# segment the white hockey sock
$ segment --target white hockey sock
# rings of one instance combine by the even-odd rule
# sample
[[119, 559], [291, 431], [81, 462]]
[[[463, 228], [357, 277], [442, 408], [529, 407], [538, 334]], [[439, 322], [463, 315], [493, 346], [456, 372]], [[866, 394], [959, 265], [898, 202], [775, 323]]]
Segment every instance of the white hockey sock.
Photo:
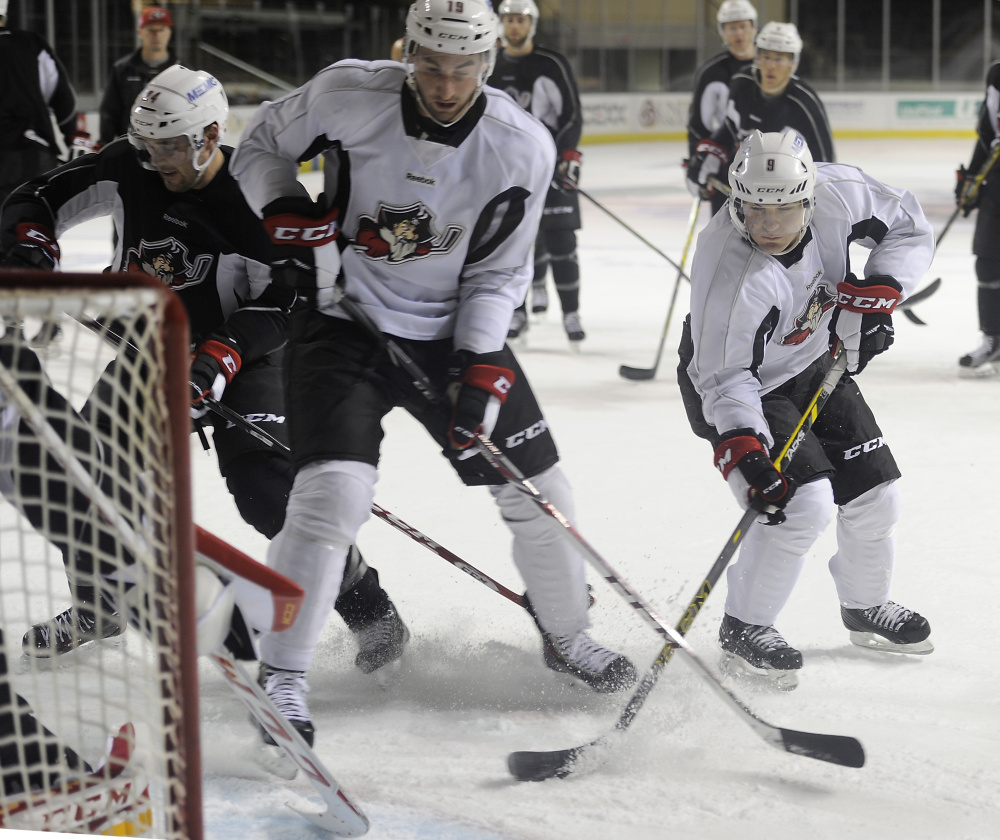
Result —
[[304, 601], [293, 627], [280, 633], [268, 633], [261, 640], [261, 660], [272, 666], [288, 670], [308, 671], [321, 633], [332, 610], [342, 582], [348, 550], [361, 526], [369, 516], [377, 473], [375, 467], [359, 462], [332, 461], [311, 464], [299, 471], [290, 494], [284, 526], [269, 548], [267, 565], [301, 585], [305, 591]]
[[841, 507], [838, 513], [837, 530], [838, 549], [828, 565], [835, 582], [841, 603], [847, 608], [862, 609], [881, 604], [888, 600], [895, 556], [895, 527], [901, 513], [901, 495], [898, 489], [897, 482], [893, 480], [880, 485]]
[[786, 521], [780, 525], [772, 526], [756, 523], [744, 537], [738, 560], [727, 572], [728, 590], [726, 613], [746, 623], [758, 625], [772, 625], [791, 594], [803, 566], [805, 555], [829, 524], [833, 511], [832, 487], [827, 479], [800, 486], [785, 509]]
[[[559, 532], [560, 526], [529, 498], [509, 485], [490, 488], [501, 510], [503, 519], [513, 533], [513, 559], [526, 584], [529, 597], [539, 622], [547, 632], [559, 635], [570, 635], [586, 628], [590, 625], [587, 613], [589, 598], [586, 582], [586, 571], [583, 558]], [[530, 479], [532, 483], [570, 522], [574, 519], [573, 500], [570, 486], [558, 465]]]

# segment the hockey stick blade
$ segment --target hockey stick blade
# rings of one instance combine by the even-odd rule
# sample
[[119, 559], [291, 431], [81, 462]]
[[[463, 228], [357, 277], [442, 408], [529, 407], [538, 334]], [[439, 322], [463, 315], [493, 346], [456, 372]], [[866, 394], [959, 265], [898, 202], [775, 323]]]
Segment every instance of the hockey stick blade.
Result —
[[656, 368], [636, 368], [625, 365], [621, 365], [619, 369], [619, 373], [623, 378], [635, 381], [645, 381], [653, 379], [656, 373]]
[[589, 744], [569, 749], [549, 751], [522, 751], [512, 752], [508, 757], [508, 770], [518, 781], [539, 782], [554, 778], [564, 778], [577, 770], [581, 758], [592, 748], [605, 744], [604, 738]]
[[942, 280], [939, 276], [933, 280], [922, 289], [915, 292], [900, 303], [897, 307], [905, 311], [908, 310], [913, 306], [924, 301], [933, 295], [940, 288]]
[[842, 766], [853, 768], [862, 768], [865, 763], [865, 754], [861, 743], [853, 737], [812, 733], [786, 729], [779, 729], [780, 743], [768, 738], [771, 743], [787, 752]]

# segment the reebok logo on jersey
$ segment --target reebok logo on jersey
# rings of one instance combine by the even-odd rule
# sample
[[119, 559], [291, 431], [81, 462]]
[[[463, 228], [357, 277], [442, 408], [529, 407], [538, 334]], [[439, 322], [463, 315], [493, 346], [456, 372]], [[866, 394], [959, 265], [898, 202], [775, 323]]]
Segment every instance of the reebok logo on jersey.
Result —
[[422, 185], [432, 187], [437, 187], [438, 179], [432, 176], [419, 173], [407, 172], [405, 176], [406, 180]]
[[844, 460], [850, 460], [873, 451], [887, 445], [883, 437], [879, 437], [848, 449], [844, 451]]

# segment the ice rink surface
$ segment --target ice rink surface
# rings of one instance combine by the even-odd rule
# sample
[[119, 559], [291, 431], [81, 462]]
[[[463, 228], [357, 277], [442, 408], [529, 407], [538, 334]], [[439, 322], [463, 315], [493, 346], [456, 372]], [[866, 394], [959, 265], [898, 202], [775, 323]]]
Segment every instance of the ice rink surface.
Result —
[[[510, 751], [575, 747], [611, 730], [628, 696], [600, 696], [543, 667], [539, 635], [527, 613], [374, 518], [363, 528], [358, 542], [414, 634], [402, 666], [386, 690], [354, 668], [354, 641], [335, 614], [324, 633], [309, 680], [318, 754], [368, 813], [372, 840], [590, 840], [695, 837], [704, 840], [847, 840], [876, 837], [915, 840], [985, 840], [1000, 837], [1000, 655], [997, 651], [1000, 554], [995, 523], [999, 465], [1000, 379], [958, 380], [956, 359], [979, 344], [971, 238], [974, 217], [958, 219], [942, 242], [926, 281], [943, 278], [939, 293], [915, 309], [928, 325], [919, 327], [897, 314], [896, 344], [858, 377], [903, 471], [904, 501], [892, 598], [929, 617], [936, 652], [924, 658], [871, 653], [850, 645], [826, 563], [834, 550], [834, 528], [819, 539], [777, 627], [806, 658], [798, 689], [782, 694], [729, 682], [746, 705], [774, 726], [858, 737], [868, 753], [864, 769], [842, 768], [771, 749], [676, 655], [608, 762], [593, 773], [537, 784], [515, 782], [505, 768]], [[518, 354], [547, 414], [576, 495], [575, 524], [588, 541], [671, 623], [676, 623], [741, 516], [735, 502], [712, 466], [709, 447], [690, 432], [675, 381], [676, 347], [689, 290], [683, 283], [659, 373], [651, 383], [623, 380], [618, 365], [652, 366], [677, 270], [586, 199], [579, 243], [585, 340], [581, 353], [571, 353], [556, 310], [533, 321]], [[389, 416], [376, 502], [517, 592], [523, 588], [509, 556], [509, 536], [484, 489], [464, 489], [418, 424], [399, 412]], [[318, 802], [303, 779], [287, 783], [257, 768], [257, 741], [240, 704], [207, 662], [201, 668], [205, 818], [209, 840], [288, 840], [322, 835], [284, 805]], [[585, 146], [582, 187], [675, 260], [680, 259], [691, 205], [680, 167], [684, 143]], [[917, 195], [937, 232], [953, 210], [954, 170], [971, 155], [972, 139], [838, 140], [838, 159]], [[267, 542], [241, 521], [209, 454], [192, 437], [196, 521], [262, 560]], [[594, 574], [593, 636], [629, 655], [643, 674], [657, 656], [661, 642], [614, 591]], [[98, 269], [107, 263], [109, 227], [93, 223], [63, 238], [64, 269]], [[714, 669], [718, 663], [717, 633], [726, 595], [724, 578], [691, 628], [687, 639]]]

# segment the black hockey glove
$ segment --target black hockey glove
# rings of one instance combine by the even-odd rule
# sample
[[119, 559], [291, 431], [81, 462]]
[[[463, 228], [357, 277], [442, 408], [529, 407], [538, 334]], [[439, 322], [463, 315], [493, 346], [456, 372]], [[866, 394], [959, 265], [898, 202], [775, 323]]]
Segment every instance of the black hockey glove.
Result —
[[17, 224], [15, 231], [15, 242], [4, 257], [2, 264], [4, 268], [53, 271], [58, 268], [61, 256], [60, 249], [53, 233], [48, 227], [37, 223], [26, 222]]
[[581, 169], [582, 154], [576, 149], [567, 149], [562, 152], [560, 160], [557, 165], [556, 174], [554, 185], [564, 191], [572, 191], [578, 188]]
[[886, 275], [875, 275], [860, 279], [849, 273], [837, 287], [837, 305], [830, 324], [830, 344], [832, 349], [838, 338], [843, 342], [847, 360], [847, 372], [853, 375], [861, 373], [872, 358], [888, 349], [894, 341], [894, 329], [892, 323], [892, 312], [901, 298], [902, 286], [893, 278]]
[[[728, 431], [714, 451], [714, 463], [728, 483], [735, 482], [731, 485], [742, 505], [745, 496], [745, 504], [768, 515], [768, 525], [777, 525], [785, 521], [783, 509], [794, 494], [795, 487], [774, 467], [763, 444], [752, 429], [741, 428]], [[737, 475], [731, 478], [733, 468], [737, 468]]]
[[315, 248], [331, 245], [324, 253], [327, 268], [335, 280], [340, 268], [339, 251], [335, 243], [339, 236], [338, 210], [334, 208], [324, 216], [319, 217], [320, 209], [311, 201], [303, 196], [277, 199], [264, 208], [264, 225], [272, 241], [271, 272], [273, 281], [293, 290], [311, 306], [316, 306], [319, 286]]
[[210, 397], [217, 401], [221, 399], [224, 389], [241, 368], [242, 362], [241, 356], [231, 341], [210, 339], [201, 344], [193, 354], [189, 380], [191, 391], [191, 404], [190, 411], [192, 419], [199, 419], [207, 413], [208, 409], [204, 402], [205, 398]]
[[450, 381], [448, 395], [453, 407], [448, 433], [449, 443], [459, 459], [471, 456], [475, 434], [482, 434], [488, 437], [493, 431], [500, 409], [514, 383], [515, 375], [510, 369], [494, 363], [505, 358], [503, 352], [476, 354], [464, 350], [454, 352], [449, 359], [448, 376]]
[[972, 211], [978, 207], [980, 202], [981, 190], [977, 190], [973, 197], [968, 197], [975, 182], [976, 174], [961, 164], [956, 172], [956, 183], [955, 192], [956, 206], [962, 209], [963, 217], [967, 217]]

